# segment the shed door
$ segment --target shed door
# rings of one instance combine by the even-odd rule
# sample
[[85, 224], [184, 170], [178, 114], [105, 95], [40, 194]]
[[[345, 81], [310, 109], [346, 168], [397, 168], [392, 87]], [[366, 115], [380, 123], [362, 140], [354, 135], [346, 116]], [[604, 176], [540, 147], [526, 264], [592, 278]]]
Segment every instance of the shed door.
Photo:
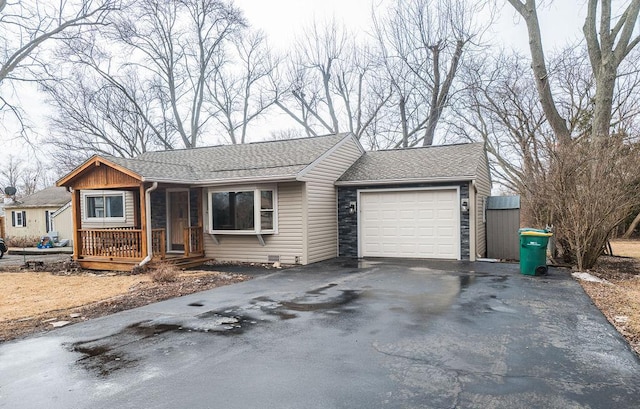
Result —
[[360, 257], [436, 258], [443, 259], [460, 259], [460, 234], [458, 190], [416, 190], [394, 191], [360, 192], [359, 205], [360, 216], [359, 223]]

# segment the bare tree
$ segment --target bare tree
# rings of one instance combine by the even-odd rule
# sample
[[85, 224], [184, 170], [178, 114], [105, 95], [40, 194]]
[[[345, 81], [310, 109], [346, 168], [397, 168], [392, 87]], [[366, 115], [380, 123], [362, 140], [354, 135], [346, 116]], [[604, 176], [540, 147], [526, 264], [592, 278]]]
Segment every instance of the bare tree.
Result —
[[400, 137], [397, 146], [406, 147], [421, 144], [425, 146], [433, 144], [436, 127], [455, 89], [455, 81], [464, 53], [483, 32], [485, 26], [478, 26], [475, 20], [476, 15], [486, 5], [482, 2], [471, 3], [463, 1], [421, 0], [415, 1], [397, 0], [384, 16], [374, 18], [375, 32], [389, 82], [394, 91], [393, 106], [397, 113]]
[[[0, 85], [17, 82], [42, 80], [41, 62], [41, 55], [44, 51], [44, 44], [58, 39], [84, 35], [87, 31], [104, 24], [108, 14], [119, 8], [121, 2], [116, 0], [92, 0], [52, 2], [28, 1], [14, 1], [0, 0], [0, 30], [3, 34], [3, 40], [0, 46]], [[20, 109], [4, 95], [0, 94], [0, 110], [10, 110], [21, 121]]]
[[614, 227], [621, 223], [640, 202], [638, 192], [640, 180], [637, 170], [637, 164], [640, 160], [638, 146], [626, 144], [622, 135], [611, 135], [608, 139], [601, 138], [596, 144], [586, 138], [576, 139], [557, 146], [551, 153], [551, 158], [548, 170], [545, 174], [530, 175], [530, 190], [536, 193], [526, 197], [535, 220], [552, 220], [556, 227], [557, 241], [563, 251], [563, 256], [566, 261], [576, 264], [578, 269], [582, 271], [592, 267], [603, 252], [604, 245]]
[[109, 26], [87, 36], [71, 38], [58, 51], [58, 59], [50, 67], [51, 72], [55, 72], [57, 81], [45, 87], [57, 112], [52, 122], [57, 138], [52, 142], [69, 162], [76, 162], [83, 156], [94, 153], [131, 157], [150, 149], [192, 148], [202, 143], [203, 130], [214, 125], [221, 112], [212, 99], [210, 93], [224, 66], [231, 64], [229, 48], [233, 47], [245, 25], [240, 11], [226, 2], [218, 0], [188, 0], [177, 2], [166, 0], [145, 0], [131, 4], [124, 12], [111, 15]]
[[389, 99], [391, 92], [390, 88], [380, 81], [377, 72], [380, 67], [376, 59], [372, 58], [371, 49], [365, 45], [356, 43], [355, 36], [347, 31], [344, 27], [333, 20], [323, 24], [315, 22], [306, 30], [295, 45], [295, 51], [289, 62], [286, 84], [276, 105], [286, 113], [311, 136], [325, 133], [352, 132], [359, 138], [370, 132], [380, 111]]
[[448, 130], [466, 140], [483, 141], [486, 147], [494, 180], [513, 192], [521, 193], [527, 189], [527, 175], [540, 173], [544, 171], [548, 157], [546, 148], [555, 144], [555, 139], [549, 128], [535, 91], [535, 87], [526, 58], [517, 53], [511, 54], [501, 53], [493, 57], [472, 60], [470, 64], [465, 65], [460, 73], [464, 86], [458, 103], [452, 106], [453, 114], [447, 122]]
[[0, 186], [3, 189], [10, 186], [16, 188], [17, 192], [15, 196], [17, 199], [32, 194], [45, 187], [52, 185], [57, 175], [54, 170], [50, 170], [41, 162], [36, 160], [28, 166], [20, 159], [10, 154], [8, 158], [0, 167]]
[[18, 160], [15, 156], [9, 155], [8, 159], [3, 165], [0, 169], [0, 173], [2, 188], [9, 187], [17, 187], [21, 177], [22, 167], [23, 169], [22, 162]]
[[[534, 78], [543, 113], [559, 144], [549, 147], [549, 159], [543, 172], [524, 175], [532, 187], [524, 191], [526, 201], [537, 214], [535, 218], [539, 224], [553, 224], [557, 227], [558, 240], [564, 251], [565, 258], [576, 262], [580, 269], [592, 267], [601, 253], [608, 236], [615, 226], [627, 217], [629, 212], [640, 204], [640, 198], [631, 168], [637, 165], [638, 157], [623, 128], [612, 133], [617, 78], [621, 65], [640, 40], [634, 33], [640, 9], [640, 0], [630, 0], [619, 17], [613, 17], [611, 0], [588, 0], [587, 15], [583, 29], [590, 70], [586, 83], [573, 88], [566, 86], [567, 82], [554, 78], [555, 72], [549, 69], [544, 53], [535, 0], [508, 0], [514, 9], [522, 16], [527, 25]], [[569, 102], [570, 109], [561, 110], [562, 104], [552, 90], [558, 82], [565, 85], [562, 89], [570, 92], [574, 99]], [[552, 196], [539, 193], [542, 192], [553, 192]], [[622, 97], [619, 107], [626, 105]], [[596, 85], [592, 95], [591, 84]]]
[[232, 144], [245, 143], [249, 125], [256, 119], [262, 116], [278, 99], [278, 90], [273, 82], [274, 72], [281, 60], [275, 57], [268, 45], [264, 33], [257, 31], [243, 34], [233, 44], [234, 53], [229, 57], [231, 62], [221, 66], [213, 73], [214, 79], [206, 83], [208, 96], [213, 100], [214, 117], [226, 131]]
[[[46, 84], [44, 88], [49, 96], [50, 104], [56, 108], [56, 113], [49, 119], [52, 136], [49, 143], [58, 149], [57, 160], [70, 170], [85, 158], [89, 152], [124, 157], [134, 157], [152, 148], [163, 148], [167, 144], [160, 144], [148, 121], [157, 119], [160, 110], [154, 99], [145, 94], [135, 71], [131, 69], [129, 77], [122, 79], [121, 86], [126, 87], [126, 92], [117, 86], [99, 76], [92, 76], [85, 72], [77, 71], [67, 78], [62, 78], [53, 85]], [[167, 140], [165, 135], [162, 140]]]
[[206, 94], [209, 82], [215, 77], [215, 73], [225, 61], [225, 43], [245, 25], [241, 12], [228, 3], [218, 0], [186, 0], [178, 2], [166, 0], [144, 0], [137, 3], [133, 13], [124, 17], [115, 24], [118, 40], [125, 44], [130, 53], [141, 57], [137, 67], [155, 79], [157, 91], [168, 104], [172, 116], [171, 121], [185, 148], [192, 148], [197, 146], [202, 129], [215, 116], [216, 110], [207, 108]]
[[[583, 28], [584, 35], [591, 65], [592, 74], [596, 84], [591, 132], [594, 137], [608, 137], [610, 133], [613, 96], [619, 66], [640, 40], [640, 36], [634, 36], [634, 31], [640, 10], [640, 0], [630, 0], [618, 20], [614, 21], [611, 0], [588, 0], [587, 15]], [[523, 18], [527, 26], [533, 70], [541, 103], [550, 125], [560, 141], [564, 143], [571, 139], [571, 134], [565, 118], [559, 112], [552, 92], [550, 75], [548, 71], [543, 49], [542, 36], [538, 19], [536, 0], [507, 0]]]

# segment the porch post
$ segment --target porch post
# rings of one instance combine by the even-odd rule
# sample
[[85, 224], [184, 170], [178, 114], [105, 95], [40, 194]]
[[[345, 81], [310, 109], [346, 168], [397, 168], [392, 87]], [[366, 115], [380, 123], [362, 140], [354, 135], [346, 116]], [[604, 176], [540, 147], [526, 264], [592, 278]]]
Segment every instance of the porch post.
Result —
[[74, 260], [78, 260], [80, 257], [80, 250], [82, 247], [81, 243], [82, 237], [80, 230], [82, 225], [81, 224], [81, 209], [80, 190], [74, 188], [72, 195], [72, 212], [73, 234], [73, 248]]
[[203, 213], [203, 207], [204, 205], [203, 200], [204, 188], [199, 188], [197, 192], [197, 197], [198, 219], [198, 229], [197, 233], [198, 237], [198, 246], [197, 251], [203, 255], [205, 254], [204, 249], [204, 230], [205, 222], [203, 218], [204, 217]]
[[205, 224], [203, 218], [203, 188], [199, 188], [197, 191], [197, 209], [198, 225], [203, 228]]
[[144, 183], [140, 183], [139, 192], [140, 213], [141, 235], [140, 239], [141, 241], [140, 245], [141, 247], [141, 254], [146, 258], [149, 254], [147, 245], [147, 241], [148, 230], [146, 212], [146, 196], [145, 192]]

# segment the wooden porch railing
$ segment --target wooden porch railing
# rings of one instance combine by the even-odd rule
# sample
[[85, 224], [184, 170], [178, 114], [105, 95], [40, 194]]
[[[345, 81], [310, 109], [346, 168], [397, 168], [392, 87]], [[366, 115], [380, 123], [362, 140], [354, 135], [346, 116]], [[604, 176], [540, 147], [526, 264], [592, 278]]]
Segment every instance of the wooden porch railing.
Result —
[[143, 257], [141, 248], [142, 234], [142, 230], [138, 229], [99, 229], [95, 230], [85, 229], [80, 229], [80, 236], [81, 242], [79, 248], [81, 253], [80, 256], [87, 256], [132, 259], [140, 259]]
[[[139, 229], [123, 228], [121, 229], [80, 229], [80, 236], [81, 242], [79, 247], [82, 257], [98, 257], [128, 259], [141, 259], [147, 255], [142, 253], [141, 246], [142, 240], [147, 240], [143, 235], [143, 231]], [[204, 247], [203, 230], [201, 226], [184, 228], [184, 257], [204, 254]], [[154, 257], [166, 259], [166, 229], [152, 229], [152, 250]]]
[[203, 231], [202, 226], [184, 227], [183, 236], [184, 242], [185, 244], [184, 249], [184, 253], [185, 257], [189, 257], [191, 255], [200, 255], [204, 254], [204, 249], [203, 242], [204, 244]]
[[157, 257], [161, 259], [166, 259], [166, 234], [165, 229], [152, 229], [152, 250], [154, 257]]

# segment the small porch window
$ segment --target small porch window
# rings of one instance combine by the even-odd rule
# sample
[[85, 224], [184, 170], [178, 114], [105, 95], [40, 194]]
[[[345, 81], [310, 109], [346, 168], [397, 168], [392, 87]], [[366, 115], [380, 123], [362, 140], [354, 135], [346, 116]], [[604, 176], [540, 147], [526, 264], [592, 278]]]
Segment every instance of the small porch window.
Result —
[[277, 216], [276, 201], [276, 190], [272, 188], [257, 188], [233, 191], [225, 190], [209, 190], [209, 199], [210, 229], [212, 234], [256, 234], [275, 233]]
[[101, 221], [124, 222], [125, 218], [124, 206], [125, 202], [124, 196], [124, 192], [118, 191], [113, 192], [97, 191], [83, 193], [84, 212], [84, 219], [88, 221]]

